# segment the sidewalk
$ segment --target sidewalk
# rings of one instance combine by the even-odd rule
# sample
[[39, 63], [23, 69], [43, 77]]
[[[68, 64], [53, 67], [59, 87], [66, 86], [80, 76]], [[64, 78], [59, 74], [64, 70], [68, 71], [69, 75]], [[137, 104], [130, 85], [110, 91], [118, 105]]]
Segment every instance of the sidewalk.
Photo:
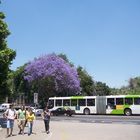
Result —
[[[74, 121], [70, 122], [65, 122], [61, 121], [57, 122], [58, 121], [52, 121], [50, 124], [51, 128], [50, 129], [51, 133], [49, 134], [44, 133], [44, 122], [41, 120], [36, 120], [34, 124], [33, 131], [35, 134], [30, 135], [32, 136], [28, 136], [26, 133], [23, 137], [23, 135], [19, 135], [17, 134], [18, 132], [17, 124], [15, 122], [14, 133], [12, 133], [16, 135], [8, 138], [5, 138], [6, 133], [6, 129], [2, 129], [0, 132], [0, 140], [116, 140], [120, 139], [135, 140], [139, 140], [140, 136], [139, 129], [140, 131], [140, 125], [122, 124], [114, 124], [94, 123], [81, 123]], [[27, 128], [25, 128], [25, 132], [27, 132]]]
[[35, 120], [37, 121], [34, 122], [33, 131], [34, 134], [31, 134], [29, 137], [27, 133], [28, 129], [29, 128], [25, 127], [25, 134], [23, 135], [18, 135], [19, 130], [17, 126], [17, 122], [15, 121], [13, 133], [15, 135], [7, 138], [6, 137], [6, 130], [5, 128], [1, 129], [0, 130], [0, 140], [44, 140], [48, 139], [49, 136], [50, 138], [50, 133], [49, 135], [44, 132], [44, 122], [42, 121]]

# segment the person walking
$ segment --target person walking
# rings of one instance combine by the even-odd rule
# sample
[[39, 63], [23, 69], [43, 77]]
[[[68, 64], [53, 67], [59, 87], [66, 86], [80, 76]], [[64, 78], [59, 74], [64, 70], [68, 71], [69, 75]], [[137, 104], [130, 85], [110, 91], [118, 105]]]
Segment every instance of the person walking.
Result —
[[28, 130], [28, 136], [32, 134], [33, 124], [34, 119], [35, 121], [35, 115], [31, 108], [30, 107], [29, 112], [27, 116]]
[[[4, 115], [7, 120], [7, 133], [6, 137], [9, 137], [13, 135], [13, 133], [12, 135], [14, 125], [14, 121], [16, 118], [16, 110], [14, 109], [14, 105], [12, 104], [10, 104], [9, 109], [7, 109], [5, 113], [4, 114]], [[9, 132], [10, 132], [10, 133], [9, 134]]]
[[22, 106], [21, 109], [18, 110], [17, 118], [18, 124], [19, 129], [20, 129], [18, 134], [24, 134], [25, 123], [26, 117], [26, 113], [25, 106]]
[[31, 108], [29, 107], [25, 107], [26, 114], [25, 118], [25, 122], [24, 127], [25, 128], [27, 124], [27, 120], [29, 113], [29, 112]]
[[45, 130], [48, 135], [50, 133], [49, 129], [50, 117], [50, 112], [48, 108], [46, 107], [42, 114], [42, 117], [44, 121], [45, 126]]

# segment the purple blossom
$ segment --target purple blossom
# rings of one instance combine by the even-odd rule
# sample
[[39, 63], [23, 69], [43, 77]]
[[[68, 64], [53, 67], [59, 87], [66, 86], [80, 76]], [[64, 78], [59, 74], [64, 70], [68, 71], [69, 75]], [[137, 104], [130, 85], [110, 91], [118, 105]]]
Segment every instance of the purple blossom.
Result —
[[72, 67], [61, 58], [55, 54], [51, 54], [49, 55], [45, 55], [38, 58], [35, 58], [33, 61], [29, 62], [25, 68], [26, 77], [25, 75], [24, 79], [28, 80], [28, 82], [31, 82], [35, 80], [41, 80], [50, 77], [54, 80], [55, 86], [55, 90], [60, 92], [64, 90], [68, 90], [71, 92], [75, 92], [75, 93], [80, 91], [80, 82], [76, 68]]

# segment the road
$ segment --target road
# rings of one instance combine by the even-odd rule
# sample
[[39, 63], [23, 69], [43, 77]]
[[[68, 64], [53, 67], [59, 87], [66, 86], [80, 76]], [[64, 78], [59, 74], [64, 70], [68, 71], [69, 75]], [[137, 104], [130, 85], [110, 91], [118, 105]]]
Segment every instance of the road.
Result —
[[[63, 116], [52, 116], [51, 119], [53, 121], [73, 121], [83, 123], [116, 123], [120, 124], [118, 123], [129, 124], [140, 125], [140, 116], [117, 116], [113, 115], [115, 116], [111, 115], [75, 115], [71, 117]], [[39, 116], [38, 119], [41, 119]]]
[[[140, 125], [140, 115], [134, 116], [125, 116], [119, 115], [121, 116], [117, 115], [118, 116], [114, 115], [73, 115], [72, 117], [62, 116], [52, 116], [51, 119], [53, 121], [61, 121], [65, 122], [67, 121], [85, 123], [116, 123], [129, 124]], [[37, 117], [37, 120], [41, 120], [42, 119], [41, 117]], [[3, 120], [4, 119], [0, 119], [0, 126], [1, 124]], [[2, 118], [2, 113], [0, 113], [0, 118]]]

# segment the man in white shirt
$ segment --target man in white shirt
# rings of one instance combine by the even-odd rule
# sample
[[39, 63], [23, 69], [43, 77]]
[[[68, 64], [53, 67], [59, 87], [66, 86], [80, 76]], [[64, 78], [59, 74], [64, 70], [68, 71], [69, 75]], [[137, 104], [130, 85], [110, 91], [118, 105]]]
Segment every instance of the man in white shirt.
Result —
[[[7, 118], [7, 136], [6, 137], [12, 136], [13, 134], [12, 135], [14, 125], [14, 121], [16, 117], [16, 112], [12, 103], [9, 108], [10, 109], [7, 109], [5, 113], [5, 117]], [[9, 132], [10, 129], [10, 134]]]

